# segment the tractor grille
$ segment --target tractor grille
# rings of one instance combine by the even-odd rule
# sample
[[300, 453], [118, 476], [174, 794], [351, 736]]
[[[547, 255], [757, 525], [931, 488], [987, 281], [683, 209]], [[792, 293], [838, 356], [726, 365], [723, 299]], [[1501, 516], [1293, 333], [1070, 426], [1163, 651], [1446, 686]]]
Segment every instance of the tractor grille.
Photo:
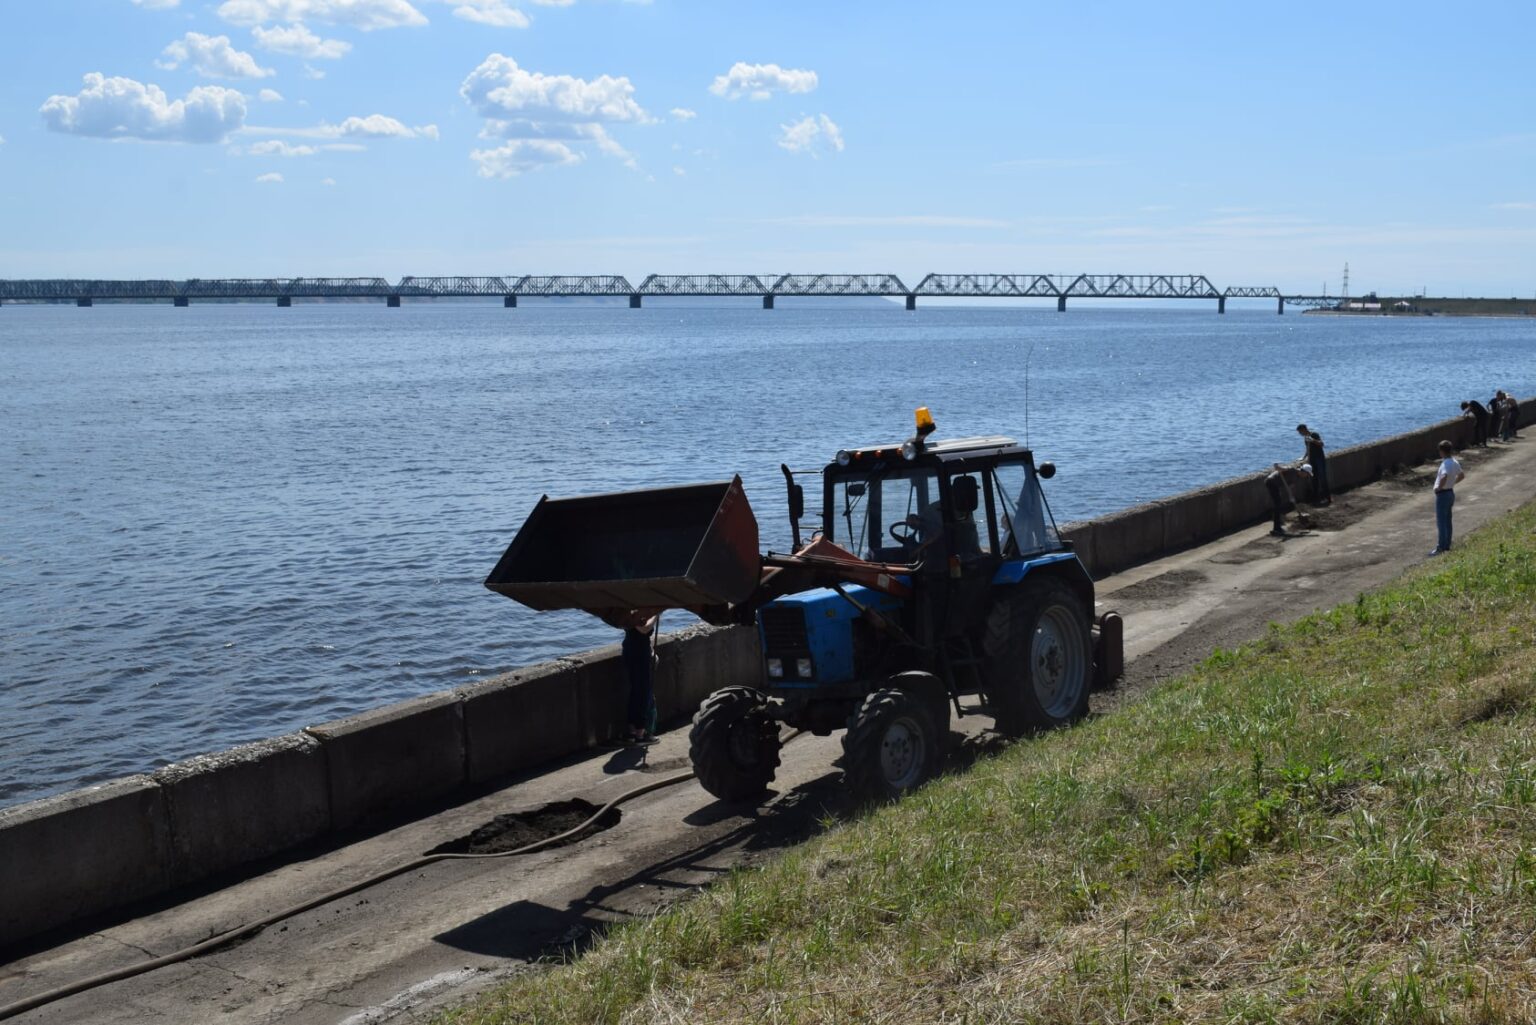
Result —
[[807, 630], [803, 610], [797, 606], [769, 607], [762, 609], [760, 613], [763, 632], [765, 653], [777, 657], [806, 656], [810, 654]]

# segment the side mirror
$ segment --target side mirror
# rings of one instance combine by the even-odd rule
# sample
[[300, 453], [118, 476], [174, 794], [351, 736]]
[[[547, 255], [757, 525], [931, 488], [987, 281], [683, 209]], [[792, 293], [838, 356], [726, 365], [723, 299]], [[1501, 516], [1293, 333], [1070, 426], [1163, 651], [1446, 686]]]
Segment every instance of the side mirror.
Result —
[[866, 494], [867, 486], [865, 482], [852, 482], [847, 485], [847, 494], [852, 497], [862, 497]]
[[789, 512], [792, 520], [800, 520], [804, 515], [804, 495], [803, 486], [794, 483], [789, 489]]
[[1040, 464], [1037, 469], [1037, 475], [1043, 479], [1049, 479], [1055, 476], [1056, 468], [1054, 462], [1046, 461]]

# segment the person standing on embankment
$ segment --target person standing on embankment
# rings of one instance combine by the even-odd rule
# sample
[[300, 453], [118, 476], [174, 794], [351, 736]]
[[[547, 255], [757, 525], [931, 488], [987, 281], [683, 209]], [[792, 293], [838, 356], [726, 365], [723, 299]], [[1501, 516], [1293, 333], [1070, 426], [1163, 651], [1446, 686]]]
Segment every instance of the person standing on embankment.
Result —
[[1312, 504], [1316, 506], [1331, 505], [1331, 489], [1329, 483], [1326, 454], [1323, 442], [1319, 434], [1310, 430], [1306, 424], [1302, 422], [1296, 429], [1303, 439], [1305, 447], [1302, 462], [1312, 467], [1313, 483], [1313, 491]]
[[1464, 470], [1453, 455], [1454, 447], [1449, 440], [1443, 440], [1438, 447], [1441, 459], [1434, 483], [1437, 530], [1437, 547], [1429, 553], [1431, 557], [1450, 551], [1452, 542], [1452, 508], [1454, 504], [1454, 486], [1465, 478]]

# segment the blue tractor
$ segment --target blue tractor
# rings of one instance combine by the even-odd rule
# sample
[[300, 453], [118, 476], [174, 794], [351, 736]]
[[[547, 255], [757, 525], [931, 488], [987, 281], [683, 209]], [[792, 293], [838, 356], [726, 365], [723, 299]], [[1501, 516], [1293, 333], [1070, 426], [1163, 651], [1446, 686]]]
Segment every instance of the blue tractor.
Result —
[[[1123, 659], [1121, 619], [1113, 613], [1095, 616], [1093, 579], [1055, 527], [1039, 482], [1054, 475], [1052, 463], [1035, 464], [1031, 450], [1004, 436], [933, 440], [934, 422], [926, 409], [918, 409], [915, 435], [904, 443], [842, 450], [823, 470], [820, 512], [807, 514], [803, 489], [785, 467], [794, 553], [757, 555], [757, 528], [739, 481], [539, 503], [486, 584], [535, 608], [581, 608], [606, 617], [621, 609], [689, 608], [710, 623], [756, 624], [763, 654], [761, 681], [722, 687], [703, 702], [692, 723], [689, 754], [703, 788], [724, 801], [751, 801], [766, 793], [779, 765], [782, 725], [826, 735], [843, 728], [843, 767], [849, 787], [868, 800], [896, 797], [936, 773], [949, 738], [951, 717], [985, 711], [1010, 738], [1069, 725], [1087, 714], [1090, 690], [1108, 686], [1119, 676]], [[803, 541], [802, 520], [821, 521]]]

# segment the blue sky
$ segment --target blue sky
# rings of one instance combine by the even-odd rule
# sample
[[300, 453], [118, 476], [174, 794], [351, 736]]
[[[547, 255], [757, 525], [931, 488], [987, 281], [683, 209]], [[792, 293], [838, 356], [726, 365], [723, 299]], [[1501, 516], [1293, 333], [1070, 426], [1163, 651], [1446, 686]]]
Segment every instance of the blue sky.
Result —
[[908, 3], [564, 0], [11, 0], [0, 47], [0, 277], [127, 277], [613, 273], [897, 272], [910, 284], [930, 272], [1205, 273], [1217, 286], [1274, 284], [1289, 292], [1336, 290], [1346, 260], [1353, 291], [1536, 295], [1536, 8], [1528, 4]]

